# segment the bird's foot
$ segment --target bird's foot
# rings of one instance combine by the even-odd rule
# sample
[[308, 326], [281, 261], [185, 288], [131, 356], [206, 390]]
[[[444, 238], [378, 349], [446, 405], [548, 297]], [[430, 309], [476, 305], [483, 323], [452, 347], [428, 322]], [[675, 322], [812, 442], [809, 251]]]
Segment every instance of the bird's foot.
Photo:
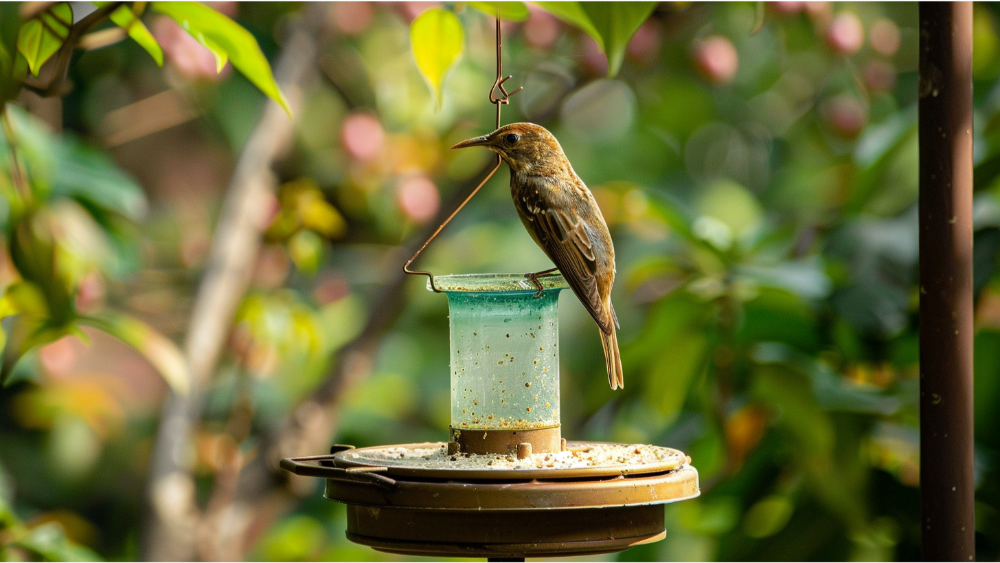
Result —
[[524, 277], [532, 282], [532, 283], [538, 289], [534, 297], [536, 298], [541, 297], [544, 289], [538, 278], [550, 275], [559, 270], [556, 268], [552, 268], [552, 269], [531, 273], [525, 273]]

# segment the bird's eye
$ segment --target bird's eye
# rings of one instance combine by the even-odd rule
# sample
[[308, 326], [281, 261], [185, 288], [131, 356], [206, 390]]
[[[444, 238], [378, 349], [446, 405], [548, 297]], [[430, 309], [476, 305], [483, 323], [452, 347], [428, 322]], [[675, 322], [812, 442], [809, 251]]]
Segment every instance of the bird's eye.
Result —
[[518, 142], [521, 136], [515, 133], [510, 133], [505, 136], [505, 141], [508, 145], [512, 145]]

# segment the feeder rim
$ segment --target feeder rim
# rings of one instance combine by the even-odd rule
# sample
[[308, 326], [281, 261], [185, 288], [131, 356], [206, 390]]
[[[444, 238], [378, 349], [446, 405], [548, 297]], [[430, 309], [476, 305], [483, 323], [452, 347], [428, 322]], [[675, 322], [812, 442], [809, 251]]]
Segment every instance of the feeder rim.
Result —
[[[537, 292], [537, 287], [524, 274], [516, 273], [489, 273], [485, 274], [462, 274], [442, 276], [435, 276], [435, 284], [438, 290], [445, 293], [494, 293], [517, 294], [529, 294]], [[538, 278], [544, 292], [562, 290], [570, 287], [562, 275], [558, 273], [544, 276]], [[428, 281], [427, 288], [433, 290]]]

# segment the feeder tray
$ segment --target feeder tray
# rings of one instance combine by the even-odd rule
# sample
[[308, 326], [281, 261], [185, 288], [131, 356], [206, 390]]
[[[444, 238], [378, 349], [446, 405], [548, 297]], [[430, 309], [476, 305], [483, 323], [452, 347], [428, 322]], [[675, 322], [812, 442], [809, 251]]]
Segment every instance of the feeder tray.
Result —
[[560, 274], [540, 279], [541, 292], [520, 274], [490, 274], [436, 277], [436, 289], [448, 295], [451, 348], [450, 442], [371, 447], [335, 446], [330, 455], [282, 460], [282, 467], [296, 474], [326, 479], [326, 498], [347, 504], [347, 536], [352, 541], [391, 553], [430, 556], [509, 558], [592, 554], [618, 551], [665, 538], [663, 504], [698, 496], [698, 475], [683, 452], [659, 446], [590, 442], [566, 442], [560, 434], [558, 296], [568, 285]]
[[657, 446], [568, 441], [564, 452], [532, 454], [519, 459], [513, 454], [448, 454], [448, 443], [412, 444], [355, 449], [350, 446], [334, 446], [331, 455], [282, 460], [282, 467], [298, 475], [327, 478], [325, 497], [347, 504], [347, 537], [352, 541], [390, 553], [429, 556], [512, 558], [609, 553], [665, 538], [663, 504], [698, 496], [698, 474], [682, 452]]

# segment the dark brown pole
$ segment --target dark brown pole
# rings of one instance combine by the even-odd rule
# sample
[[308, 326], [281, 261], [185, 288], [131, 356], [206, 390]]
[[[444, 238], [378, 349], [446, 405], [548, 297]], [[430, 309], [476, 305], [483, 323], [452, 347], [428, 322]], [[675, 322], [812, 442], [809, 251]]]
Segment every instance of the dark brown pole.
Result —
[[920, 452], [922, 511], [922, 554], [924, 561], [970, 561], [974, 560], [973, 411], [972, 166], [972, 2], [919, 3], [920, 34], [919, 131], [920, 156], [919, 233], [920, 284]]

